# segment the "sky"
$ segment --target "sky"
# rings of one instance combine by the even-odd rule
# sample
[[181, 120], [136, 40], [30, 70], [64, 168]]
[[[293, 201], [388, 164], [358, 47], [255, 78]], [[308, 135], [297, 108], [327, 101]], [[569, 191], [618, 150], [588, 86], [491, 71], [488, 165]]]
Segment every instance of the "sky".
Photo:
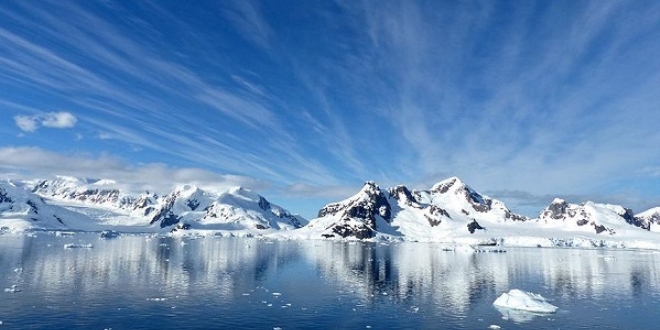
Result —
[[557, 196], [577, 204], [588, 200], [620, 204], [640, 212], [660, 203], [660, 1], [287, 1], [112, 1], [6, 1], [0, 5], [0, 176], [11, 179], [64, 175], [112, 179], [142, 188], [164, 189], [180, 183], [194, 183], [217, 190], [242, 184], [292, 211], [311, 219], [324, 204], [353, 196], [368, 179], [386, 187], [402, 184], [424, 190], [449, 176], [458, 176], [475, 190], [505, 202], [512, 210], [534, 217]]

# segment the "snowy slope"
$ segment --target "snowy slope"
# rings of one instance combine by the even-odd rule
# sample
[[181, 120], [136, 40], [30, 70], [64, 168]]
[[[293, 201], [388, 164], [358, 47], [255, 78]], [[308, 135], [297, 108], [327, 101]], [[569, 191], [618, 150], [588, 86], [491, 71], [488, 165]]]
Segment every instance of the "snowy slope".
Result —
[[33, 192], [42, 196], [50, 203], [87, 216], [104, 229], [111, 227], [116, 230], [133, 232], [168, 231], [174, 227], [190, 229], [235, 230], [259, 231], [268, 230], [289, 230], [302, 227], [307, 223], [305, 219], [271, 203], [263, 197], [244, 188], [237, 187], [221, 194], [211, 193], [193, 185], [179, 185], [166, 195], [149, 192], [138, 194], [122, 191], [117, 183], [111, 180], [83, 179], [68, 177], [58, 177], [54, 180], [39, 180], [27, 183]]
[[91, 219], [83, 214], [73, 212], [61, 207], [47, 204], [43, 198], [37, 195], [32, 193], [19, 183], [4, 181], [0, 181], [0, 226], [3, 230], [20, 231], [36, 228], [55, 229], [64, 229], [73, 228], [87, 230], [96, 230]]

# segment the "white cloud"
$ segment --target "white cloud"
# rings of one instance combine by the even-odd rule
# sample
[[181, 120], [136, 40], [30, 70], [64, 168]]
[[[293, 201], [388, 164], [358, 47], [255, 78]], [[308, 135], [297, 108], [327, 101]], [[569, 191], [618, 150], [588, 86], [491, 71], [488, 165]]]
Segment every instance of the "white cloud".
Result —
[[77, 119], [75, 116], [68, 112], [52, 112], [46, 114], [41, 117], [42, 119], [41, 123], [44, 127], [59, 128], [70, 128], [75, 126]]
[[33, 132], [37, 129], [38, 125], [38, 122], [35, 117], [31, 116], [22, 116], [18, 115], [14, 117], [14, 119], [16, 124], [22, 131], [27, 132]]
[[13, 118], [18, 128], [25, 132], [34, 132], [40, 127], [59, 128], [61, 129], [74, 127], [77, 122], [77, 118], [72, 114], [68, 112], [51, 112], [30, 116], [18, 115]]
[[234, 186], [242, 186], [256, 190], [265, 189], [269, 185], [263, 181], [244, 176], [234, 175], [223, 175], [199, 168], [178, 168], [156, 163], [141, 164], [137, 166], [127, 164], [119, 159], [105, 155], [94, 157], [88, 155], [70, 154], [61, 154], [33, 147], [5, 147], [0, 149], [0, 176], [22, 179], [47, 178], [62, 175], [77, 177], [108, 179], [125, 184], [127, 188], [139, 191], [147, 190], [161, 192], [166, 192], [177, 184], [194, 184], [211, 191], [223, 191]]

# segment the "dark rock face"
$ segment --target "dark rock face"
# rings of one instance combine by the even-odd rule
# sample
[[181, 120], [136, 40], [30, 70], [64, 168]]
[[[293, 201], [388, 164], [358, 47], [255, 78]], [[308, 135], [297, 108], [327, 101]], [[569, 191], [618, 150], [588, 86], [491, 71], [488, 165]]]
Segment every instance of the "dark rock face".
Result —
[[566, 209], [568, 208], [568, 205], [566, 201], [562, 200], [559, 202], [553, 201], [548, 207], [546, 213], [545, 211], [545, 215], [550, 217], [554, 219], [562, 219], [566, 213]]
[[441, 208], [434, 205], [430, 205], [428, 208], [429, 215], [424, 215], [426, 219], [432, 227], [438, 226], [438, 225], [442, 223], [441, 216], [447, 217], [448, 218], [452, 218], [446, 210]]
[[580, 219], [582, 220], [578, 220], [577, 223], [578, 226], [583, 226], [587, 224], [588, 224], [589, 221], [585, 219]]
[[484, 213], [490, 211], [492, 208], [492, 200], [485, 198], [481, 195], [474, 191], [466, 187], [465, 192], [465, 196], [468, 201], [472, 206], [475, 211]]
[[593, 223], [596, 233], [599, 234], [603, 232], [607, 232], [608, 234], [613, 235], [616, 233], [613, 229], [608, 228], [602, 225], [597, 225], [594, 223]]
[[200, 203], [200, 202], [193, 198], [186, 200], [186, 205], [193, 211], [197, 209], [199, 207]]
[[348, 224], [347, 221], [350, 219], [344, 219], [343, 223], [337, 224], [332, 228], [332, 232], [344, 238], [350, 237], [354, 237], [358, 239], [366, 239], [374, 237], [375, 230], [364, 225], [358, 226], [353, 226]]
[[485, 228], [479, 225], [476, 220], [473, 219], [473, 221], [467, 224], [467, 228], [470, 233], [471, 234], [475, 234], [473, 233], [477, 230], [484, 230]]
[[36, 204], [31, 200], [29, 200], [25, 203], [30, 207], [30, 211], [35, 214], [38, 214], [38, 208]]
[[643, 229], [651, 231], [650, 230], [650, 225], [651, 225], [650, 221], [640, 218], [636, 218], [632, 210], [627, 208], [624, 208], [624, 210], [623, 214], [619, 214], [627, 223], [640, 228]]
[[261, 209], [265, 211], [266, 211], [271, 209], [271, 205], [269, 201], [267, 201], [264, 197], [260, 196], [259, 195], [259, 200], [258, 204]]
[[406, 186], [400, 185], [389, 189], [389, 196], [397, 200], [405, 202], [408, 205], [412, 205], [413, 203], [417, 204], [418, 202], [411, 192]]
[[172, 210], [175, 202], [178, 196], [177, 194], [170, 194], [166, 199], [163, 207], [159, 211], [152, 219], [149, 224], [152, 224], [156, 222], [160, 222], [160, 227], [162, 228], [176, 224], [181, 220], [181, 217], [174, 214]]
[[4, 189], [0, 188], [0, 203], [13, 203], [13, 200], [9, 197], [7, 192]]

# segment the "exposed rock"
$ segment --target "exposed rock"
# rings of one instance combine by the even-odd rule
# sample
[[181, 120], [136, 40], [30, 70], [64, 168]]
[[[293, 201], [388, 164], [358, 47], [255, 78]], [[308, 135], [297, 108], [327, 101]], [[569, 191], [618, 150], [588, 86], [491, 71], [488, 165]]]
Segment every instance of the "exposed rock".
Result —
[[0, 203], [13, 203], [13, 200], [9, 197], [7, 192], [2, 188], [0, 188]]
[[163, 206], [153, 218], [150, 222], [151, 225], [159, 221], [161, 229], [162, 228], [176, 224], [181, 220], [181, 217], [174, 214], [173, 210], [174, 204], [177, 198], [178, 198], [178, 194], [172, 192], [166, 199]]
[[632, 210], [628, 208], [624, 208], [622, 212], [618, 213], [627, 223], [632, 225], [646, 230], [650, 230], [650, 225], [651, 225], [650, 221], [647, 220], [642, 218], [636, 218]]
[[566, 213], [566, 209], [568, 208], [568, 204], [565, 200], [556, 198], [558, 199], [553, 200], [551, 204], [547, 207], [547, 209], [544, 214], [545, 217], [549, 217], [555, 219], [563, 219]]
[[468, 231], [469, 231], [471, 235], [472, 233], [473, 235], [476, 230], [484, 230], [485, 228], [479, 225], [477, 221], [473, 219], [473, 221], [467, 224]]
[[411, 192], [407, 187], [402, 185], [397, 186], [389, 189], [389, 196], [399, 201], [404, 203], [404, 204], [412, 206], [412, 205], [419, 206], [418, 202]]

